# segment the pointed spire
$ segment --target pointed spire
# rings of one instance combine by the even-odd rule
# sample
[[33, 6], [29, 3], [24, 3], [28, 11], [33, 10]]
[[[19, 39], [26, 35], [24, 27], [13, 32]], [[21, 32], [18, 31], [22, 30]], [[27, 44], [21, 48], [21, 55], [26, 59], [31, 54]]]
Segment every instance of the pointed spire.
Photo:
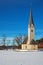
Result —
[[29, 26], [31, 26], [32, 23], [34, 25], [33, 21], [32, 12], [32, 7], [30, 10], [30, 22]]

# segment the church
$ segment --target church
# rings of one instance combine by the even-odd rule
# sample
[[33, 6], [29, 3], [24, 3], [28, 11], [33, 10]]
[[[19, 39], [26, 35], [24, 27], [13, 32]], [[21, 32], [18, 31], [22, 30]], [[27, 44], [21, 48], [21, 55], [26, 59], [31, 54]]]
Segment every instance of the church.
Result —
[[34, 41], [34, 32], [35, 34], [34, 30], [35, 30], [33, 19], [32, 14], [32, 9], [30, 9], [30, 18], [28, 26], [28, 35], [25, 40], [26, 42], [21, 45], [22, 50], [31, 50], [38, 49], [38, 45], [34, 43], [35, 44], [30, 44], [33, 39]]

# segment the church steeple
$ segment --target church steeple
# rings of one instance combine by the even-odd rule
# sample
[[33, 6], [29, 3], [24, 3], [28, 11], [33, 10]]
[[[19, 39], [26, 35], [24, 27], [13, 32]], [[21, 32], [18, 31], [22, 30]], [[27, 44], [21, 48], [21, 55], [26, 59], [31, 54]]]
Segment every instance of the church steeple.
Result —
[[32, 14], [32, 7], [30, 10], [30, 18], [28, 30], [28, 42], [30, 45], [31, 42], [34, 38], [34, 26]]
[[30, 19], [29, 24], [30, 28], [32, 23], [33, 25], [34, 26], [32, 14], [32, 8], [30, 8]]

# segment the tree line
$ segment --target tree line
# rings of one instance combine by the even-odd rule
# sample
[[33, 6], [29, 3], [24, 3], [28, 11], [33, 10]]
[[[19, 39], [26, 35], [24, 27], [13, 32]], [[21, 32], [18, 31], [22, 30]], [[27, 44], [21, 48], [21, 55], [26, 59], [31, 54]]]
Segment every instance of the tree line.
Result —
[[[20, 35], [18, 36], [13, 38], [11, 48], [16, 49], [16, 48], [19, 49], [21, 48], [21, 44], [25, 44], [28, 38], [28, 36], [26, 35], [24, 36]], [[1, 44], [3, 45], [0, 45], [0, 49], [6, 49], [9, 45], [11, 42], [9, 41], [12, 41], [8, 39], [7, 41], [8, 41], [6, 46], [6, 43], [7, 35], [6, 37], [5, 33], [2, 37], [2, 40]], [[33, 45], [37, 44], [38, 45], [42, 43], [43, 45], [43, 38], [42, 38], [38, 40], [34, 40], [34, 39], [29, 43], [31, 44], [35, 44]]]

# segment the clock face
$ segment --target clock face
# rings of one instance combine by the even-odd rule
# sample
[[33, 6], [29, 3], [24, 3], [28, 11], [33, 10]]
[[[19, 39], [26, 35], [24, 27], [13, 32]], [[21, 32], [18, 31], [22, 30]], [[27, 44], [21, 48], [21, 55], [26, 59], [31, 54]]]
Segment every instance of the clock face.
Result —
[[33, 32], [33, 30], [30, 31]]

